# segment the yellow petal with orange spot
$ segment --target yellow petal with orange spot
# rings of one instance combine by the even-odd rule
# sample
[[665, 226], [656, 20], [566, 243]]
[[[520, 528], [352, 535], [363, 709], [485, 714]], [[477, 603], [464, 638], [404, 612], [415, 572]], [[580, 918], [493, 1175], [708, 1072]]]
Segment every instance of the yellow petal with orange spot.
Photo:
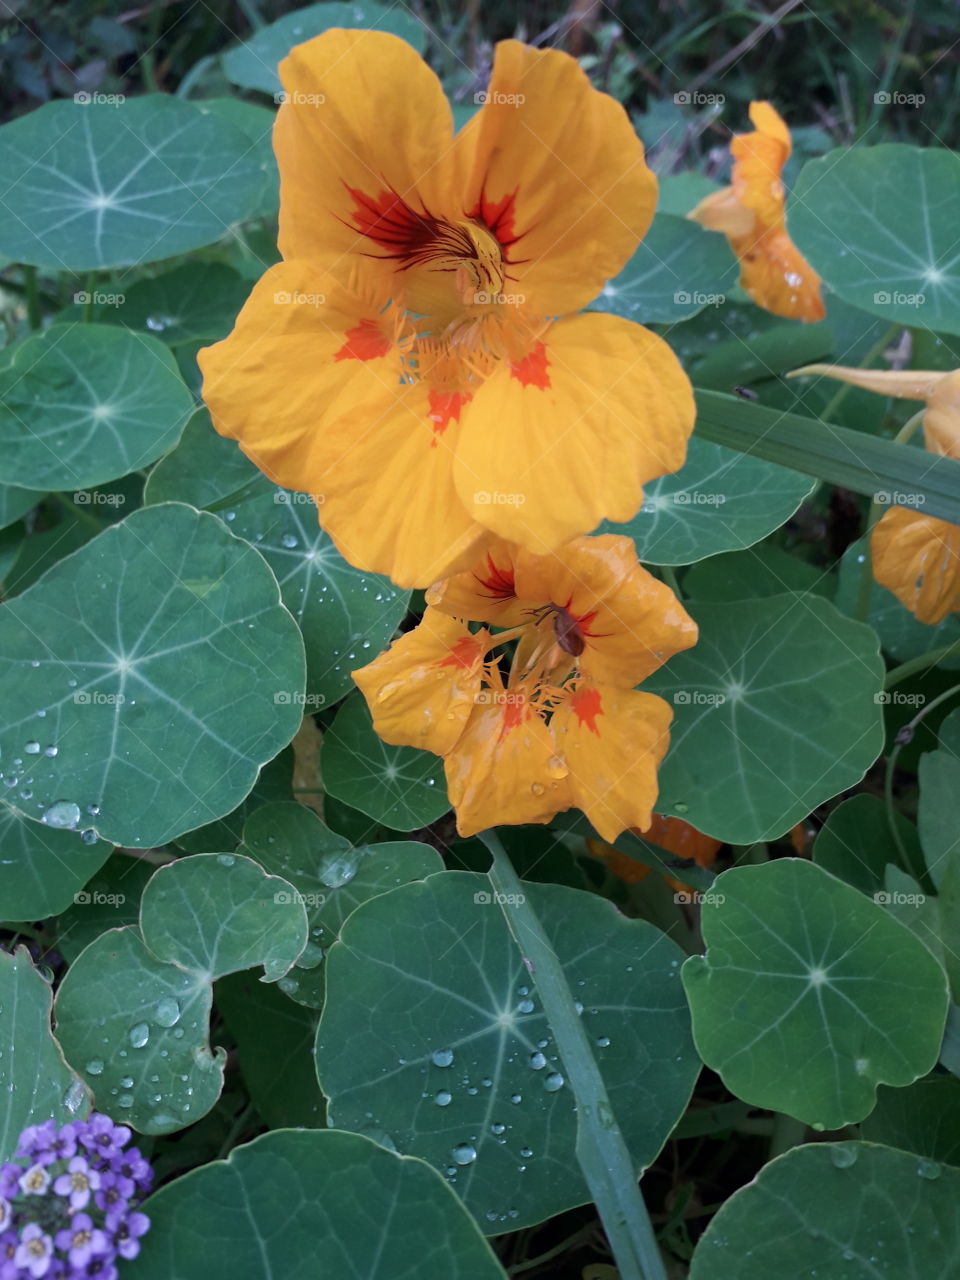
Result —
[[506, 250], [509, 292], [523, 293], [529, 306], [542, 315], [559, 315], [581, 309], [597, 296], [605, 283], [622, 269], [651, 223], [657, 201], [657, 181], [644, 159], [644, 149], [624, 109], [615, 99], [594, 89], [576, 60], [555, 50], [537, 50], [512, 40], [498, 44], [485, 104], [458, 136], [456, 164], [464, 188], [464, 211], [491, 228]]
[[652, 575], [638, 563], [634, 542], [628, 537], [611, 534], [577, 538], [546, 557], [522, 551], [516, 560], [516, 591], [532, 608], [550, 602], [560, 605], [578, 622], [578, 633], [585, 645], [577, 661], [582, 672], [597, 681], [633, 688], [678, 652], [695, 645], [699, 631], [670, 588]]
[[309, 263], [298, 261], [275, 265], [258, 281], [227, 338], [199, 352], [198, 360], [203, 376], [203, 394], [217, 432], [237, 440], [246, 455], [276, 483], [290, 489], [322, 494], [320, 469], [316, 448], [324, 418], [374, 400], [399, 379], [400, 358], [377, 305], [365, 303], [331, 276]]
[[695, 416], [691, 385], [672, 350], [661, 338], [628, 320], [591, 313], [558, 322], [521, 362], [500, 365], [464, 409], [454, 477], [461, 499], [474, 518], [497, 535], [539, 553], [552, 551], [573, 536], [591, 531], [603, 518], [625, 522], [639, 509], [644, 482], [680, 469]]
[[496, 695], [498, 700], [476, 708], [454, 749], [445, 757], [445, 771], [449, 798], [456, 812], [457, 829], [461, 836], [469, 836], [497, 824], [545, 823], [572, 804], [569, 783], [555, 747], [550, 728], [519, 692]]
[[877, 582], [891, 591], [918, 620], [929, 625], [939, 624], [952, 612], [960, 610], [960, 526], [901, 507], [893, 507], [883, 515], [871, 534], [873, 570]]
[[364, 255], [387, 256], [389, 248], [368, 238], [365, 231], [389, 242], [395, 216], [407, 217], [402, 208], [440, 213], [438, 205], [449, 184], [453, 132], [452, 115], [438, 78], [406, 40], [381, 32], [334, 29], [295, 47], [278, 68], [286, 96], [277, 117], [273, 140], [281, 179], [280, 248], [284, 258], [309, 257], [322, 263], [350, 263], [372, 276], [378, 262]]
[[473, 636], [462, 622], [427, 608], [420, 625], [395, 640], [392, 645], [373, 662], [351, 674], [369, 705], [376, 733], [386, 742], [428, 750], [442, 756], [454, 747], [476, 705], [489, 635], [485, 630]]
[[583, 682], [555, 712], [551, 724], [558, 751], [569, 769], [569, 783], [574, 803], [583, 811], [603, 840], [613, 841], [628, 827], [646, 831], [651, 822], [652, 811], [658, 792], [657, 769], [667, 749], [672, 712], [667, 702], [651, 694]]

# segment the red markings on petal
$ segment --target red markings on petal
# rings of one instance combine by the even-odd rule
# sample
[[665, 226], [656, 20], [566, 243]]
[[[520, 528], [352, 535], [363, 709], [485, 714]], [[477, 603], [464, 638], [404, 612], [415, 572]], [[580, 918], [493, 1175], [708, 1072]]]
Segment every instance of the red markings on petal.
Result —
[[515, 570], [511, 564], [501, 568], [496, 565], [491, 554], [487, 554], [487, 571], [485, 577], [475, 572], [474, 577], [486, 598], [506, 601], [516, 598], [515, 579]]
[[499, 737], [501, 741], [512, 730], [522, 725], [528, 717], [529, 710], [525, 698], [521, 695], [508, 695], [514, 699], [506, 702], [504, 710]]
[[357, 326], [345, 332], [346, 341], [333, 358], [337, 361], [348, 359], [369, 360], [383, 357], [390, 353], [392, 343], [383, 333], [375, 320], [365, 318]]
[[602, 699], [599, 690], [593, 687], [578, 688], [571, 696], [570, 701], [571, 708], [581, 724], [586, 726], [592, 733], [599, 734], [599, 730], [596, 723], [597, 716], [603, 714]]
[[484, 650], [482, 644], [471, 636], [462, 636], [455, 644], [447, 657], [440, 661], [437, 665], [441, 667], [455, 667], [468, 670], [478, 663], [482, 658]]
[[549, 363], [546, 347], [543, 342], [537, 342], [529, 353], [524, 357], [510, 366], [511, 375], [515, 378], [524, 386], [535, 386], [541, 389], [548, 389], [551, 385], [548, 369]]
[[476, 205], [467, 213], [467, 217], [484, 225], [498, 241], [502, 248], [506, 249], [520, 238], [515, 231], [515, 208], [517, 189], [504, 195], [500, 200], [494, 200], [488, 197], [484, 186]]
[[442, 433], [451, 421], [459, 423], [462, 409], [472, 398], [471, 393], [461, 392], [444, 392], [431, 390], [428, 397], [429, 407], [428, 416], [435, 432]]

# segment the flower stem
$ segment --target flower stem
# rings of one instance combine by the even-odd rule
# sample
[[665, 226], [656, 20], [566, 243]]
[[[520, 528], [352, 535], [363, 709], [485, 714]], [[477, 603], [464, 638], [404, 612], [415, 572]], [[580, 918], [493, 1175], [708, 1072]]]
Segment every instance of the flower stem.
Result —
[[884, 797], [888, 826], [904, 866], [917, 879], [921, 881], [924, 869], [915, 867], [905, 847], [896, 822], [896, 813], [893, 796], [893, 784], [897, 761], [902, 747], [912, 741], [916, 729], [923, 720], [938, 706], [960, 692], [960, 684], [955, 684], [930, 701], [905, 725], [899, 730], [895, 744], [887, 760], [884, 782]]
[[525, 899], [520, 881], [495, 831], [488, 830], [479, 835], [494, 859], [488, 876], [499, 895], [508, 927], [529, 966], [576, 1101], [577, 1123], [576, 1157], [592, 1194], [622, 1280], [667, 1280], [666, 1271], [639, 1186], [635, 1166], [614, 1115], [601, 1074], [579, 1016], [561, 964], [532, 905]]
[[956, 656], [960, 656], [960, 640], [955, 640], [949, 644], [935, 648], [913, 658], [891, 669], [885, 679], [884, 688], [888, 690], [914, 674], [928, 669], [940, 663], [944, 658]]
[[42, 326], [42, 315], [39, 297], [37, 279], [37, 270], [35, 266], [25, 265], [23, 269], [25, 291], [29, 326], [32, 331], [38, 331]]

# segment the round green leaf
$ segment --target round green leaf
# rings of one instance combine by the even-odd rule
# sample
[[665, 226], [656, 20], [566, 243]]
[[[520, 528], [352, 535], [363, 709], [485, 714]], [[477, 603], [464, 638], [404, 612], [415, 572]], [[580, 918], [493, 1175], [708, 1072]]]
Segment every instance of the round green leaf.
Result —
[[742, 551], [726, 553], [697, 562], [683, 577], [683, 592], [697, 600], [722, 602], [778, 595], [788, 591], [802, 596], [811, 591], [826, 597], [832, 593], [833, 577], [814, 565], [771, 544], [763, 544]]
[[4, 529], [18, 520], [40, 502], [44, 494], [38, 491], [0, 484], [0, 529]]
[[49, 829], [20, 815], [5, 804], [0, 804], [0, 910], [4, 920], [28, 922], [59, 914], [76, 901], [87, 881], [109, 857], [113, 846], [97, 839], [89, 845], [81, 841], [78, 831], [61, 831]]
[[863, 310], [883, 317], [888, 323], [960, 334], [960, 259], [957, 254], [955, 210], [960, 199], [960, 156], [944, 149], [893, 143], [834, 150], [803, 166], [789, 204], [789, 232], [799, 248], [836, 294]]
[[[260, 196], [250, 213], [251, 218], [275, 218], [279, 205], [279, 174], [272, 144], [272, 133], [275, 117], [274, 111], [261, 105], [236, 98], [216, 98], [196, 102], [201, 112], [210, 113], [239, 129], [253, 143], [253, 154], [261, 173]], [[249, 237], [245, 237], [248, 248], [250, 244]]]
[[[830, 814], [817, 836], [813, 847], [813, 858], [816, 864], [871, 897], [884, 891], [886, 865], [899, 863], [900, 856], [890, 829], [886, 807], [881, 798], [867, 794], [859, 794], [842, 801]], [[916, 855], [914, 865], [920, 865], [922, 857], [916, 827], [899, 813], [895, 813], [896, 823], [905, 848]]]
[[599, 531], [625, 534], [635, 540], [639, 560], [649, 563], [675, 565], [691, 563], [726, 551], [743, 549], [764, 538], [790, 518], [817, 483], [799, 473], [694, 437], [690, 441], [686, 462], [679, 472], [656, 480], [645, 487], [643, 504], [634, 519], [624, 524], [603, 523]]
[[[176, 442], [194, 406], [170, 353], [154, 338], [129, 334], [114, 326], [75, 324], [52, 328], [17, 345], [11, 364], [0, 372], [0, 481], [56, 490], [85, 489], [124, 475], [152, 461]], [[90, 500], [89, 493], [77, 497], [81, 504]]]
[[876, 700], [885, 674], [875, 635], [868, 627], [843, 618], [830, 603], [818, 597], [789, 595], [727, 603], [688, 603], [688, 610], [700, 626], [700, 639], [694, 650], [678, 655], [643, 686], [670, 702], [674, 711], [670, 751], [660, 771], [659, 812], [683, 817], [698, 829], [726, 842], [744, 843], [776, 837], [807, 816], [818, 804], [859, 782], [883, 746], [882, 708]]
[[907, 1280], [908, 1276], [931, 1280], [954, 1280], [960, 1249], [960, 1220], [955, 1209], [960, 1189], [960, 1171], [895, 1150], [866, 1143], [846, 1142], [800, 1146], [766, 1165], [754, 1179], [726, 1201], [711, 1222], [694, 1253], [689, 1280], [807, 1280], [815, 1275], [828, 1280]]
[[348, 840], [329, 829], [314, 811], [298, 803], [282, 803], [263, 806], [252, 814], [245, 827], [240, 852], [257, 861], [267, 870], [282, 876], [295, 887], [296, 899], [306, 907], [311, 940], [291, 972], [280, 979], [279, 988], [298, 1003], [318, 1008], [322, 1005], [325, 981], [322, 954], [338, 937], [343, 922], [358, 905], [377, 895], [444, 869], [440, 854], [429, 845], [409, 840], [354, 847]]
[[225, 1053], [221, 1048], [212, 1053], [208, 1041], [211, 987], [205, 976], [158, 960], [144, 944], [137, 929], [126, 927], [107, 931], [89, 945], [68, 969], [55, 998], [57, 1037], [70, 1064], [81, 1074], [95, 1094], [95, 1108], [145, 1133], [168, 1133], [193, 1123], [213, 1107], [222, 1088]]
[[84, 948], [107, 930], [137, 924], [139, 920], [139, 905], [143, 890], [156, 868], [153, 864], [137, 857], [114, 854], [74, 897], [73, 905], [59, 916], [57, 923], [57, 949], [71, 964]]
[[14, 955], [0, 950], [0, 1008], [4, 1012], [0, 1024], [0, 1140], [0, 1160], [11, 1159], [23, 1128], [52, 1119], [59, 1125], [80, 1118], [89, 1111], [90, 1098], [84, 1084], [68, 1065], [50, 1029], [52, 990], [33, 966], [26, 948], [20, 946]]
[[673, 323], [690, 317], [711, 306], [722, 306], [735, 280], [738, 267], [724, 237], [708, 231], [684, 217], [660, 211], [635, 253], [619, 275], [607, 284], [590, 309], [614, 314], [642, 323]]
[[209, 1276], [281, 1277], [285, 1280], [333, 1280], [343, 1276], [377, 1280], [505, 1280], [505, 1274], [472, 1221], [440, 1177], [422, 1161], [401, 1157], [358, 1135], [338, 1132], [281, 1130], [234, 1149], [228, 1161], [210, 1163], [163, 1187], [144, 1205], [152, 1224], [135, 1265], [139, 1280], [208, 1280]]
[[[942, 660], [940, 665], [952, 669], [960, 667], [960, 619], [955, 614], [949, 615], [938, 626], [930, 626], [920, 622], [904, 607], [894, 594], [881, 586], [873, 578], [870, 588], [867, 620], [877, 633], [884, 651], [897, 662], [904, 662], [942, 646], [957, 644], [957, 653]], [[863, 569], [863, 540], [850, 545], [840, 563], [835, 603], [842, 612], [851, 617], [857, 614]]]
[[857, 891], [811, 863], [789, 857], [759, 866], [735, 868], [719, 876], [705, 901], [700, 921], [707, 954], [690, 957], [683, 966], [683, 981], [690, 1002], [695, 1042], [705, 1063], [719, 1073], [729, 1091], [753, 1105], [785, 1112], [819, 1129], [836, 1129], [864, 1118], [874, 1106], [877, 1084], [907, 1085], [930, 1070], [938, 1059], [949, 996], [943, 971], [926, 948], [904, 926]]
[[158, 461], [149, 474], [144, 491], [144, 503], [150, 505], [171, 501], [185, 502], [202, 509], [210, 506], [241, 490], [248, 484], [257, 480], [259, 473], [234, 442], [221, 436], [213, 429], [207, 409], [201, 408], [190, 418], [176, 447]]
[[866, 1139], [960, 1167], [960, 1080], [946, 1075], [938, 1075], [899, 1089], [882, 1086], [878, 1089], [877, 1106], [861, 1125], [861, 1134]]
[[382, 741], [375, 732], [366, 702], [358, 693], [345, 701], [324, 738], [321, 754], [321, 767], [326, 790], [337, 799], [394, 830], [409, 831], [429, 825], [449, 809], [441, 760], [429, 753], [412, 748], [393, 746]]
[[123, 290], [122, 302], [114, 306], [102, 305], [97, 311], [97, 320], [118, 324], [156, 336], [169, 345], [201, 339], [212, 341], [225, 337], [232, 329], [236, 316], [249, 294], [249, 285], [239, 273], [222, 263], [190, 262], [156, 276], [135, 281]]
[[16, 788], [6, 798], [21, 811], [59, 829], [85, 828], [119, 844], [149, 848], [230, 812], [252, 790], [260, 766], [292, 738], [302, 720], [299, 702], [277, 702], [277, 692], [303, 688], [304, 658], [298, 629], [280, 602], [275, 578], [256, 551], [231, 535], [217, 518], [176, 503], [140, 509], [49, 570], [38, 583], [0, 608], [0, 699], [5, 710], [0, 740], [3, 761], [22, 760], [11, 773]]
[[140, 926], [145, 943], [157, 958], [212, 979], [262, 964], [265, 981], [274, 982], [291, 968], [308, 941], [306, 912], [293, 898], [293, 888], [286, 879], [268, 874], [253, 860], [231, 854], [203, 854], [179, 859], [159, 869], [147, 885], [141, 901]]
[[314, 37], [331, 28], [357, 28], [383, 31], [402, 37], [420, 51], [425, 47], [426, 31], [422, 23], [400, 6], [388, 8], [368, 0], [358, 0], [354, 3], [321, 3], [301, 8], [258, 30], [252, 38], [226, 54], [223, 60], [224, 71], [231, 82], [242, 87], [274, 94], [281, 89], [276, 67], [293, 47]]
[[0, 128], [0, 252], [13, 260], [57, 270], [87, 271], [164, 259], [221, 239], [232, 225], [248, 217], [260, 197], [262, 174], [247, 136], [228, 122], [178, 98], [155, 94], [130, 98], [116, 106], [106, 102], [58, 101], [45, 104]]
[[[327, 998], [317, 1037], [318, 1072], [334, 1126], [385, 1133], [398, 1150], [423, 1157], [442, 1170], [488, 1234], [519, 1229], [584, 1202], [589, 1196], [575, 1157], [576, 1117], [573, 1098], [533, 984], [485, 875], [444, 871], [367, 902], [351, 914], [327, 959]], [[605, 900], [564, 886], [524, 884], [579, 1001], [612, 1104], [638, 1168], [652, 1162], [686, 1105], [700, 1065], [691, 1047], [686, 1006], [677, 980], [682, 952], [647, 921], [625, 919]]]

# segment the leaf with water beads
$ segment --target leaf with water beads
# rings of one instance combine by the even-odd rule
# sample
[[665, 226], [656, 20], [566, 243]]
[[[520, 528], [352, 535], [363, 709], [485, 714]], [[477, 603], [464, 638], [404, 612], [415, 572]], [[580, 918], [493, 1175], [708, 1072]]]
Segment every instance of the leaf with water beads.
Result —
[[295, 623], [281, 604], [275, 577], [255, 550], [231, 535], [219, 519], [178, 503], [138, 510], [51, 569], [27, 591], [0, 607], [0, 697], [5, 708], [0, 743], [4, 763], [20, 758], [8, 803], [58, 829], [84, 828], [125, 846], [152, 847], [230, 812], [251, 791], [260, 767], [292, 738], [302, 718], [297, 700], [278, 704], [276, 692], [300, 693], [304, 679], [303, 645]]
[[800, 1146], [766, 1165], [755, 1178], [725, 1202], [696, 1246], [689, 1280], [808, 1280], [812, 1275], [837, 1280], [868, 1280], [881, 1276], [896, 1280], [922, 1276], [924, 1280], [955, 1280], [960, 1254], [960, 1221], [956, 1209], [960, 1188], [960, 1170], [890, 1148], [860, 1141]]
[[[327, 998], [317, 1035], [317, 1065], [333, 1125], [378, 1134], [402, 1152], [422, 1156], [443, 1171], [488, 1234], [527, 1226], [585, 1201], [589, 1194], [575, 1159], [576, 1119], [572, 1096], [531, 978], [485, 875], [443, 871], [366, 902], [349, 917], [327, 958]], [[610, 1098], [638, 1167], [651, 1163], [685, 1107], [700, 1065], [691, 1044], [687, 1010], [678, 981], [681, 951], [649, 923], [624, 918], [603, 899], [566, 887], [523, 883], [564, 966], [596, 1052]]]
[[325, 975], [322, 963], [324, 952], [336, 941], [345, 918], [364, 901], [404, 884], [444, 869], [440, 854], [428, 845], [413, 841], [399, 841], [353, 847], [349, 841], [328, 828], [313, 811], [298, 803], [278, 803], [255, 810], [246, 823], [239, 852], [256, 860], [261, 866], [289, 880], [307, 911], [310, 939], [292, 970], [279, 980], [279, 988], [298, 1003], [319, 1009], [323, 1001]]
[[58, 914], [83, 897], [83, 886], [108, 858], [113, 848], [109, 843], [96, 839], [85, 841], [78, 832], [49, 829], [17, 813], [6, 804], [0, 803], [0, 909], [6, 921], [32, 921]]
[[14, 955], [0, 950], [0, 1118], [0, 1161], [12, 1158], [22, 1129], [52, 1119], [59, 1125], [86, 1115], [90, 1107], [90, 1097], [81, 1079], [70, 1069], [50, 1028], [52, 995], [50, 986], [36, 970], [25, 947], [19, 947]]

